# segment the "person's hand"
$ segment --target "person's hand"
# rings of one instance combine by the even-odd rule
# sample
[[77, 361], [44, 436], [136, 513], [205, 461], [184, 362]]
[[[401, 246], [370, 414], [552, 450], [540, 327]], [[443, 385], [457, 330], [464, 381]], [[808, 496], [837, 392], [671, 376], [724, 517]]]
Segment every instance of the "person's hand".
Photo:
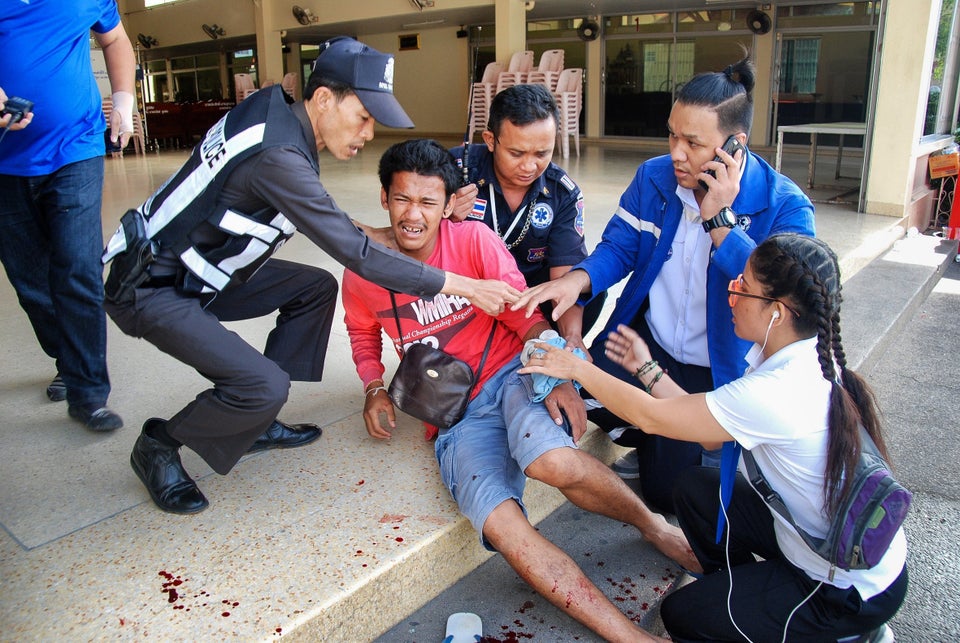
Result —
[[462, 296], [469, 300], [471, 304], [492, 316], [497, 316], [504, 311], [506, 305], [515, 302], [520, 295], [520, 291], [506, 282], [493, 279], [474, 279], [450, 272], [446, 272], [446, 278], [442, 292], [445, 294]]
[[619, 324], [616, 330], [609, 334], [605, 343], [605, 354], [612, 361], [622, 366], [631, 374], [636, 373], [641, 366], [652, 359], [649, 347], [635, 330], [623, 324]]
[[566, 343], [566, 348], [571, 350], [578, 348], [584, 352], [586, 361], [592, 362], [592, 357], [584, 343], [582, 335], [578, 334], [572, 334], [563, 337]]
[[[704, 221], [712, 218], [724, 207], [728, 207], [733, 204], [740, 190], [740, 181], [745, 150], [740, 149], [732, 156], [718, 147], [715, 152], [723, 160], [704, 163], [697, 178], [706, 182], [709, 188], [700, 206], [701, 216]], [[706, 174], [706, 170], [713, 170], [716, 174], [715, 178]]]
[[[8, 114], [0, 118], [0, 128], [6, 128], [12, 131], [22, 130], [32, 122], [33, 116], [33, 112], [31, 111], [25, 114], [18, 122], [11, 124], [10, 123], [13, 118], [13, 114]], [[8, 97], [1, 87], [0, 89], [0, 110], [2, 110], [6, 103]]]
[[113, 106], [110, 118], [110, 141], [119, 148], [121, 152], [126, 146], [134, 130], [132, 117], [134, 98], [130, 92], [118, 91], [112, 93], [112, 100]]
[[390, 226], [376, 228], [354, 221], [354, 224], [358, 227], [373, 241], [393, 250], [398, 250], [398, 246], [396, 240], [393, 230]]
[[[371, 390], [380, 389], [366, 394], [363, 413], [364, 422], [369, 435], [374, 438], [384, 440], [392, 437], [391, 430], [396, 428], [396, 416], [393, 404], [381, 384], [380, 387], [370, 387]], [[380, 421], [381, 415], [385, 415], [389, 428], [384, 427]]]
[[498, 280], [474, 280], [475, 284], [473, 294], [468, 298], [472, 304], [492, 316], [497, 316], [504, 311], [506, 305], [515, 302], [520, 295], [520, 291], [505, 282]]
[[470, 183], [459, 188], [455, 193], [456, 198], [455, 205], [449, 218], [451, 221], [458, 222], [465, 220], [472, 211], [475, 201], [479, 191], [475, 184]]
[[513, 311], [525, 309], [528, 319], [543, 301], [553, 301], [552, 320], [557, 321], [571, 306], [575, 305], [580, 295], [589, 285], [589, 275], [581, 270], [571, 270], [559, 278], [538, 285], [525, 290], [516, 302], [510, 306]]
[[554, 421], [558, 426], [562, 425], [564, 414], [570, 424], [574, 442], [578, 444], [587, 429], [587, 418], [585, 404], [578, 392], [571, 382], [564, 382], [554, 387], [544, 400], [544, 404]]
[[526, 365], [517, 372], [524, 374], [538, 373], [566, 380], [578, 380], [577, 374], [579, 368], [589, 363], [577, 356], [570, 350], [558, 348], [550, 344], [541, 342], [536, 344], [536, 350], [529, 359]]

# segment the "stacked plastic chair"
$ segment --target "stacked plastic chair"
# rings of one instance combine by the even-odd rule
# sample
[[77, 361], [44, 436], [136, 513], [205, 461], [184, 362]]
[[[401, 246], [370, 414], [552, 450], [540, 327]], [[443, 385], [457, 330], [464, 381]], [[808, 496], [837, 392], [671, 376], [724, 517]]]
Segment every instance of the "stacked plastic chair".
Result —
[[511, 58], [508, 68], [499, 74], [497, 83], [496, 94], [514, 85], [526, 83], [528, 74], [533, 68], [534, 52], [529, 50], [514, 53]]
[[146, 147], [146, 143], [142, 117], [139, 112], [134, 111], [132, 115], [134, 132], [131, 137], [134, 144], [134, 153], [141, 154], [145, 153]]
[[569, 157], [569, 137], [573, 135], [578, 158], [580, 156], [579, 143], [579, 120], [582, 107], [582, 88], [583, 68], [567, 68], [560, 73], [555, 96], [560, 112], [560, 122], [558, 132], [563, 158]]
[[553, 49], [544, 51], [541, 55], [537, 68], [529, 72], [526, 79], [526, 83], [531, 84], [543, 84], [553, 93], [555, 94], [560, 73], [564, 67], [564, 49]]
[[296, 87], [299, 76], [296, 72], [288, 72], [283, 77], [281, 84], [284, 91], [292, 98], [296, 99]]
[[242, 73], [234, 74], [236, 98], [238, 104], [239, 103], [257, 90], [252, 77], [250, 74]]
[[486, 127], [491, 102], [496, 92], [498, 78], [503, 69], [503, 64], [496, 62], [491, 62], [486, 66], [480, 82], [473, 82], [470, 107], [470, 120], [468, 127], [467, 142], [473, 142], [474, 133], [478, 131], [482, 132]]

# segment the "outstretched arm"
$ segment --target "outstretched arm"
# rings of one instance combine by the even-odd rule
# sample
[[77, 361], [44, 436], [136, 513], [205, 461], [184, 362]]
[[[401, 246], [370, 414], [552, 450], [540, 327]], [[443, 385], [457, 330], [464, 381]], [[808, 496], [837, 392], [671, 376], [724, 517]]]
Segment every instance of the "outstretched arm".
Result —
[[526, 316], [530, 317], [540, 304], [548, 300], [553, 302], [554, 306], [552, 317], [556, 322], [571, 306], [575, 305], [580, 295], [590, 290], [590, 279], [589, 274], [582, 270], [575, 269], [569, 271], [561, 277], [527, 289], [511, 306], [512, 310], [526, 309]]
[[575, 356], [570, 352], [542, 343], [536, 346], [546, 352], [532, 357], [520, 373], [540, 373], [560, 378], [577, 380], [595, 396], [610, 411], [646, 432], [689, 442], [698, 442], [709, 448], [713, 448], [726, 441], [733, 439], [714, 418], [707, 406], [704, 394], [684, 395], [667, 399], [656, 399], [642, 390], [603, 371], [596, 366]]
[[515, 303], [520, 296], [520, 291], [509, 284], [500, 280], [490, 279], [481, 280], [470, 278], [451, 272], [446, 272], [444, 285], [441, 291], [445, 294], [458, 295], [466, 298], [475, 306], [492, 316], [497, 316], [504, 311], [506, 305]]
[[93, 33], [95, 38], [102, 49], [109, 79], [111, 85], [113, 108], [110, 119], [111, 142], [119, 145], [121, 149], [125, 147], [133, 131], [133, 118], [136, 64], [136, 60], [132, 45], [121, 23], [104, 34]]

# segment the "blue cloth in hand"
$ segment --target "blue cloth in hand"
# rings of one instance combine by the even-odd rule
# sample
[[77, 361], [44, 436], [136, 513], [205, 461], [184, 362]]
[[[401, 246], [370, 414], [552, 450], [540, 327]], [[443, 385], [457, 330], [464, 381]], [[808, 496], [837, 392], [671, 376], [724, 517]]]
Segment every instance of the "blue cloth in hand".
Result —
[[[567, 380], [539, 373], [533, 373], [532, 377], [535, 394], [531, 401], [538, 402], [543, 401], [550, 392], [558, 385], [569, 380]], [[563, 349], [566, 345], [566, 340], [561, 337], [556, 337], [542, 342]], [[582, 359], [586, 359], [586, 354], [579, 348], [574, 348], [573, 354]], [[581, 386], [578, 382], [574, 381], [574, 386], [579, 390]]]

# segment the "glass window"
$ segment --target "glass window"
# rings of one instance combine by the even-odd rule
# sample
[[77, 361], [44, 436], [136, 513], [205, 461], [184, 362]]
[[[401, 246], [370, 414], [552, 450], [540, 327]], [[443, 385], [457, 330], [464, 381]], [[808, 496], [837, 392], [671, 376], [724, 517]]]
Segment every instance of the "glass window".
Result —
[[[872, 66], [875, 34], [872, 29], [855, 28], [848, 30], [825, 31], [818, 37], [803, 35], [785, 36], [779, 54], [777, 69], [780, 75], [774, 85], [775, 91], [772, 103], [773, 115], [770, 136], [776, 137], [776, 126], [833, 122], [865, 123]], [[784, 143], [809, 143], [809, 134], [785, 133]], [[817, 141], [823, 145], [835, 145], [839, 139], [834, 135], [821, 135]], [[853, 147], [860, 145], [863, 137], [846, 136], [845, 145]]]
[[820, 46], [820, 38], [792, 38], [784, 40], [783, 45], [779, 92], [790, 94], [812, 94], [816, 92], [818, 66]]
[[188, 102], [198, 100], [198, 92], [196, 80], [196, 74], [193, 70], [188, 72], [176, 72], [173, 74], [174, 84], [174, 102]]
[[957, 52], [949, 49], [956, 8], [956, 0], [943, 0], [935, 49], [935, 57], [931, 75], [923, 135], [950, 133], [954, 128], [955, 106], [951, 97], [955, 91], [958, 69]]
[[667, 12], [636, 14], [605, 17], [605, 35], [648, 33], [673, 33], [673, 13]]
[[677, 87], [697, 73], [720, 70], [739, 59], [742, 54], [741, 46], [750, 46], [753, 36], [746, 34], [677, 39], [630, 39], [608, 40], [606, 44], [606, 66], [604, 134], [616, 136], [667, 137], [666, 124]]
[[211, 67], [218, 68], [220, 59], [219, 53], [210, 53], [208, 54], [203, 54], [196, 56], [195, 63], [197, 68]]
[[867, 25], [874, 25], [878, 17], [879, 3], [872, 1], [862, 1], [860, 2], [844, 2], [794, 6], [788, 5], [777, 7], [777, 23], [778, 29], [782, 29], [802, 27], [813, 27], [820, 28], [838, 26]]
[[188, 56], [184, 57], [170, 58], [171, 68], [174, 70], [181, 70], [194, 69], [196, 65], [194, 56]]
[[678, 12], [678, 32], [721, 32], [746, 29], [746, 13], [742, 10], [699, 10], [699, 11]]
[[205, 69], [196, 71], [196, 78], [198, 90], [198, 96], [199, 100], [223, 100], [220, 78], [220, 74], [218, 69]]

